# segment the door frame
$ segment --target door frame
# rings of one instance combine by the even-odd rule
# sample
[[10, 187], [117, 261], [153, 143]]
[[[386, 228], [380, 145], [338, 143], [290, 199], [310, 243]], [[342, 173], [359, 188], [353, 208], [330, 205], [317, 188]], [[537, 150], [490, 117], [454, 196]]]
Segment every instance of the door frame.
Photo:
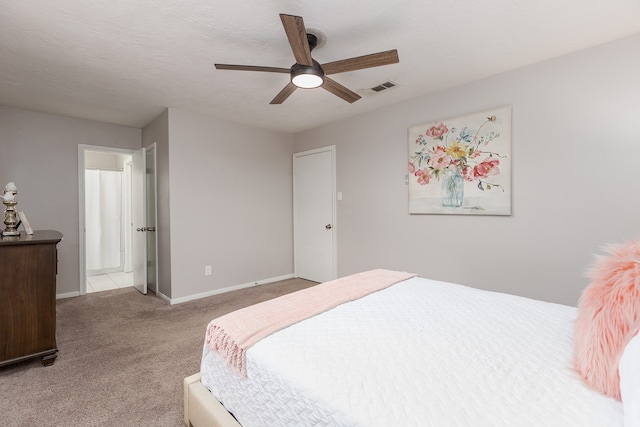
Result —
[[333, 268], [332, 275], [333, 279], [337, 279], [337, 234], [338, 230], [337, 217], [337, 202], [336, 179], [336, 145], [323, 147], [293, 154], [293, 212], [294, 254], [294, 275], [298, 278], [297, 269], [297, 256], [298, 250], [296, 242], [297, 231], [296, 202], [296, 161], [298, 157], [301, 157], [326, 152], [330, 152], [331, 156], [331, 165], [332, 209], [332, 260]]
[[136, 150], [82, 144], [78, 144], [78, 202], [79, 219], [78, 223], [79, 241], [79, 295], [87, 295], [86, 276], [86, 255], [85, 253], [86, 243], [85, 204], [85, 152], [91, 151], [132, 155]]

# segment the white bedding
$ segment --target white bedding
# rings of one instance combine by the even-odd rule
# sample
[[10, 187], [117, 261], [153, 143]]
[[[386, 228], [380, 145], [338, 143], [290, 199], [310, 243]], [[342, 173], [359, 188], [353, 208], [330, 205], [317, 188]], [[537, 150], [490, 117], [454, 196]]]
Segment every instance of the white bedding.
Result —
[[621, 427], [623, 423], [622, 404], [586, 387], [572, 365], [572, 323], [576, 313], [575, 308], [415, 277], [291, 326], [262, 340], [247, 351], [247, 378], [225, 365], [221, 357], [204, 346], [201, 370], [202, 381], [244, 427], [303, 426], [470, 426]]

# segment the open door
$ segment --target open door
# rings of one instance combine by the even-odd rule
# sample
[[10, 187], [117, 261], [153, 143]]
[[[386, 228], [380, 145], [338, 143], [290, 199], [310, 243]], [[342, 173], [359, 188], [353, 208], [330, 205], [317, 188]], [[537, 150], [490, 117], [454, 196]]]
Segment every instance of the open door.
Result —
[[132, 259], [134, 287], [142, 293], [147, 295], [147, 259], [146, 218], [147, 214], [146, 207], [146, 159], [145, 150], [143, 147], [132, 155], [131, 197], [132, 217]]
[[156, 165], [156, 142], [147, 147], [145, 155], [146, 159], [146, 185], [145, 189], [146, 193], [146, 233], [145, 231], [147, 248], [146, 255], [147, 286], [148, 292], [152, 292], [158, 295], [159, 293], [158, 285], [157, 262], [157, 239], [156, 235], [157, 213], [156, 198], [157, 200]]

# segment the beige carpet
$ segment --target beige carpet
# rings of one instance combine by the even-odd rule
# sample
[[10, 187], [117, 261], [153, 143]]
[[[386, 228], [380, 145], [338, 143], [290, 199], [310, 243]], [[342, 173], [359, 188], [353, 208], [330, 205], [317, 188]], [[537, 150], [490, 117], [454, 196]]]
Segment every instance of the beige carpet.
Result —
[[90, 294], [86, 296], [57, 301], [57, 331], [59, 354], [54, 366], [44, 368], [38, 359], [0, 368], [0, 426], [182, 426], [183, 399], [182, 378], [198, 371], [206, 326], [211, 319], [245, 306], [316, 284], [297, 278], [269, 284], [245, 289], [172, 306], [154, 296], [144, 296], [132, 288]]

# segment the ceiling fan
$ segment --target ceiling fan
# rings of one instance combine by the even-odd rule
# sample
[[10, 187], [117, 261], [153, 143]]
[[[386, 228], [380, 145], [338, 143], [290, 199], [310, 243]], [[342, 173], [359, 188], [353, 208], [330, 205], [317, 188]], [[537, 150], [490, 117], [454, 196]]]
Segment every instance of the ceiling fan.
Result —
[[313, 34], [307, 33], [302, 17], [284, 14], [279, 14], [296, 61], [294, 65], [289, 68], [243, 65], [215, 64], [216, 69], [225, 70], [256, 71], [282, 73], [289, 73], [292, 79], [275, 97], [269, 104], [281, 104], [298, 88], [312, 88], [321, 87], [350, 103], [354, 102], [361, 98], [358, 94], [343, 86], [327, 76], [333, 74], [375, 67], [399, 62], [397, 50], [391, 50], [337, 61], [320, 64], [312, 58], [311, 52], [317, 44], [317, 37]]

